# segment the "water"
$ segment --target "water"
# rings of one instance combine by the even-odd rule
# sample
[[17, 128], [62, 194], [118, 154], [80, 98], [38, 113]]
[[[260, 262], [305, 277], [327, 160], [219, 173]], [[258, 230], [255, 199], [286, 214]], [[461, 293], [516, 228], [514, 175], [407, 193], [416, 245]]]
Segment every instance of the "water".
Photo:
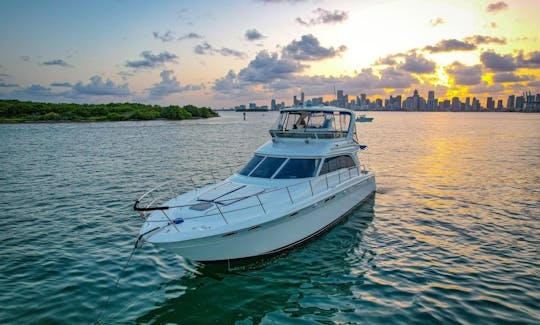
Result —
[[239, 324], [326, 323], [540, 323], [540, 115], [491, 113], [371, 113], [375, 122], [359, 124], [362, 142], [370, 146], [363, 156], [365, 164], [377, 174], [378, 189], [375, 197], [350, 215], [348, 220], [311, 244], [247, 269], [237, 268], [230, 272], [217, 268], [199, 266], [150, 245], [136, 251], [117, 287], [115, 281], [130, 255], [141, 221], [131, 208], [134, 199], [145, 190], [180, 173], [194, 173], [210, 180], [207, 169], [219, 169], [222, 177], [230, 172], [221, 166], [235, 166], [249, 160], [253, 150], [270, 138], [266, 131], [275, 119], [275, 113], [249, 114], [245, 123], [239, 113], [223, 113], [221, 118], [207, 120], [64, 124], [0, 125], [0, 323], [91, 323], [99, 318], [104, 323], [235, 323]]

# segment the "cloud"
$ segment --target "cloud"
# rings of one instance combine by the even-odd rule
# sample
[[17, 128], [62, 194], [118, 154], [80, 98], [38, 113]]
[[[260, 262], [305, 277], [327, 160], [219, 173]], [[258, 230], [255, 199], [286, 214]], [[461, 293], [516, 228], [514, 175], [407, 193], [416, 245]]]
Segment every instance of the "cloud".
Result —
[[19, 87], [19, 85], [17, 84], [12, 84], [0, 82], [0, 88], [10, 88]]
[[223, 56], [231, 56], [242, 59], [246, 58], [246, 54], [243, 52], [228, 48], [224, 47], [220, 48], [221, 49], [215, 48], [207, 42], [202, 43], [204, 44], [200, 44], [196, 46], [195, 45], [194, 51], [196, 54], [203, 55], [210, 55], [219, 54]]
[[476, 85], [481, 83], [482, 69], [481, 65], [467, 66], [455, 60], [450, 66], [446, 67], [446, 71], [454, 81], [454, 84], [459, 85]]
[[131, 94], [127, 83], [121, 85], [115, 83], [108, 78], [105, 82], [101, 76], [96, 75], [90, 78], [90, 82], [88, 84], [84, 84], [80, 81], [74, 85], [73, 85], [72, 89], [75, 94], [79, 94], [95, 96], [109, 95], [114, 96], [119, 96], [123, 97]]
[[10, 98], [24, 100], [47, 101], [54, 97], [55, 93], [51, 92], [51, 89], [42, 86], [37, 84], [33, 84], [25, 88], [17, 89], [10, 93], [4, 96], [4, 98]]
[[532, 80], [527, 76], [519, 76], [512, 72], [502, 72], [500, 73], [496, 73], [493, 77], [493, 81], [499, 83], [519, 82]]
[[445, 40], [441, 40], [434, 46], [427, 46], [423, 49], [431, 53], [449, 52], [454, 51], [469, 51], [474, 50], [478, 47], [474, 44], [473, 44], [455, 39], [449, 39]]
[[518, 53], [516, 60], [519, 67], [536, 69], [540, 67], [540, 51], [533, 51], [524, 56], [523, 52]]
[[539, 92], [540, 90], [540, 80], [537, 80], [533, 81], [529, 82], [528, 81], [527, 86], [532, 87], [537, 87]]
[[475, 35], [464, 38], [464, 41], [467, 42], [477, 45], [494, 43], [495, 44], [499, 44], [503, 45], [506, 44], [506, 38], [502, 37], [497, 37], [478, 35]]
[[248, 29], [245, 33], [245, 39], [249, 41], [254, 41], [259, 40], [264, 38], [265, 36], [255, 29]]
[[251, 82], [266, 82], [280, 78], [287, 78], [294, 74], [303, 70], [304, 66], [303, 66], [296, 62], [287, 58], [278, 58], [278, 54], [276, 53], [271, 54], [266, 51], [260, 51], [257, 55], [248, 65], [248, 66], [239, 72], [238, 77], [241, 80]]
[[55, 82], [50, 84], [51, 87], [72, 87], [72, 85], [70, 83], [66, 82], [61, 82], [63, 83], [57, 82]]
[[213, 86], [213, 90], [217, 92], [226, 94], [231, 93], [235, 91], [240, 91], [244, 89], [250, 85], [250, 83], [239, 80], [233, 70], [229, 70], [227, 74], [224, 77], [216, 79]]
[[488, 12], [495, 13], [504, 10], [508, 8], [508, 4], [502, 1], [497, 2], [491, 3], [486, 7], [486, 11]]
[[317, 16], [306, 20], [301, 19], [300, 17], [296, 18], [296, 22], [304, 26], [310, 26], [322, 24], [334, 24], [341, 23], [348, 19], [348, 13], [345, 11], [337, 10], [331, 11], [320, 8], [318, 8], [312, 11]]
[[438, 17], [434, 19], [431, 19], [429, 23], [430, 23], [431, 27], [435, 27], [439, 25], [441, 25], [445, 23], [445, 20], [442, 18]]
[[[225, 99], [236, 99], [243, 98], [252, 100], [253, 98], [284, 97], [292, 95], [294, 91], [300, 87], [306, 92], [314, 96], [327, 94], [331, 93], [334, 86], [336, 86], [340, 89], [348, 90], [354, 92], [359, 92], [374, 93], [384, 91], [384, 89], [407, 89], [420, 81], [410, 73], [392, 67], [380, 71], [380, 76], [375, 75], [372, 69], [364, 69], [359, 73], [354, 76], [305, 76], [294, 73], [290, 73], [274, 74], [273, 78], [263, 78], [269, 74], [262, 73], [260, 78], [245, 78], [244, 71], [237, 75], [231, 70], [222, 78], [216, 80], [213, 88], [216, 93], [216, 98]], [[274, 61], [278, 60], [276, 54], [272, 55]]]
[[224, 47], [218, 50], [218, 52], [223, 56], [231, 56], [243, 59], [247, 57], [245, 53], [240, 51]]
[[152, 54], [151, 51], [144, 51], [139, 55], [144, 59], [133, 61], [127, 61], [126, 66], [131, 68], [138, 69], [151, 69], [163, 66], [165, 63], [172, 62], [177, 62], [178, 57], [174, 54], [170, 53], [166, 51], [160, 53], [156, 55]]
[[421, 74], [426, 73], [430, 73], [434, 72], [436, 67], [436, 63], [425, 58], [424, 56], [414, 53], [405, 57], [405, 62], [399, 65], [399, 69], [414, 73], [418, 73]]
[[161, 81], [152, 85], [152, 87], [148, 88], [150, 95], [150, 97], [159, 98], [167, 96], [176, 93], [180, 93], [186, 91], [198, 90], [202, 89], [202, 86], [195, 85], [191, 85], [181, 86], [180, 83], [175, 76], [172, 76], [173, 72], [172, 70], [164, 70], [160, 73]]
[[179, 41], [189, 39], [201, 39], [202, 37], [201, 35], [194, 32], [191, 32], [179, 37], [178, 39]]
[[476, 86], [468, 88], [468, 92], [472, 94], [485, 93], [492, 95], [500, 92], [504, 90], [504, 86], [500, 84], [496, 84], [490, 85], [486, 82], [482, 80], [482, 83]]
[[378, 59], [375, 63], [375, 65], [388, 65], [392, 66], [397, 64], [397, 59], [396, 61], [397, 56], [395, 55], [388, 55], [388, 56], [381, 58]]
[[194, 49], [194, 52], [201, 55], [212, 54], [214, 50], [214, 49], [209, 43], [205, 42], [202, 44], [196, 45]]
[[410, 88], [414, 83], [418, 83], [418, 79], [406, 72], [398, 70], [394, 68], [390, 67], [381, 71], [381, 76], [377, 84], [377, 88], [399, 88], [401, 89], [406, 88]]
[[72, 67], [72, 66], [62, 59], [55, 59], [47, 61], [41, 63], [42, 65], [49, 66], [53, 66], [68, 67]]
[[511, 54], [505, 55], [500, 55], [492, 51], [483, 52], [480, 56], [481, 61], [485, 67], [493, 71], [501, 72], [506, 71], [513, 71], [517, 69], [517, 64], [515, 59]]
[[294, 40], [283, 49], [283, 56], [286, 57], [293, 58], [297, 60], [308, 61], [316, 61], [337, 56], [346, 50], [346, 46], [342, 45], [337, 49], [332, 48], [334, 47], [326, 48], [321, 46], [318, 39], [314, 35], [308, 34], [310, 35], [303, 35], [300, 41]]
[[168, 30], [163, 34], [159, 35], [161, 34], [158, 32], [153, 32], [153, 35], [155, 39], [158, 39], [162, 41], [163, 42], [170, 42], [174, 40], [175, 38], [174, 34], [172, 31]]

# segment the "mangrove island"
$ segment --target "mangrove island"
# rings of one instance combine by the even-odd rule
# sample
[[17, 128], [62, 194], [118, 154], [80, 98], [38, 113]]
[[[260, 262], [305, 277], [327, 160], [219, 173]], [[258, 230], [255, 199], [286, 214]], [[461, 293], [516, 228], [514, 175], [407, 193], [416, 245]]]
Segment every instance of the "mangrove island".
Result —
[[88, 122], [111, 121], [144, 120], [164, 119], [179, 120], [198, 118], [206, 118], [220, 116], [216, 112], [209, 108], [205, 107], [197, 107], [192, 105], [180, 106], [173, 105], [164, 107], [155, 105], [148, 105], [136, 103], [83, 104], [65, 103], [47, 103], [12, 100], [0, 100], [0, 123], [48, 122]]

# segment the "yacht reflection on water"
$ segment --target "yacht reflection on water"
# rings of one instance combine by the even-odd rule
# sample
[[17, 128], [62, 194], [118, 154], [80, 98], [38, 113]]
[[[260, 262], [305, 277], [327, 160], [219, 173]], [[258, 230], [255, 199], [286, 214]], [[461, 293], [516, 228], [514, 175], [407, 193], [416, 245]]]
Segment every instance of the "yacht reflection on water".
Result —
[[[367, 146], [358, 144], [354, 112], [345, 108], [321, 107], [299, 107], [282, 110], [275, 125], [270, 131], [272, 139], [255, 151], [253, 158], [238, 172], [221, 182], [187, 192], [162, 203], [150, 197], [154, 190], [149, 191], [136, 201], [134, 209], [143, 212], [149, 212], [140, 231], [137, 247], [146, 242], [160, 246], [194, 261], [210, 262], [235, 260], [276, 254], [305, 242], [328, 230], [373, 194], [376, 186], [374, 173], [363, 169], [357, 153]], [[144, 199], [149, 199], [149, 203], [143, 204]]]

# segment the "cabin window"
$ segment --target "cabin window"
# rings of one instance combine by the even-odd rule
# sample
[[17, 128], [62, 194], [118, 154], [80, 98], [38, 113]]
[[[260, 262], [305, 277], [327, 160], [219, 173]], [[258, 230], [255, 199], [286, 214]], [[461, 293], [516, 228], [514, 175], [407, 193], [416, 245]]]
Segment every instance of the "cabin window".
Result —
[[266, 157], [256, 168], [249, 176], [254, 177], [266, 178], [270, 178], [278, 169], [286, 159], [287, 158], [282, 158]]
[[332, 172], [339, 169], [355, 167], [356, 166], [354, 161], [350, 156], [346, 155], [341, 155], [343, 156], [339, 156], [328, 158], [326, 158], [321, 169], [320, 174], [321, 175]]
[[284, 128], [286, 131], [289, 130], [297, 129], [302, 117], [300, 113], [289, 113], [287, 117], [287, 119], [285, 123]]
[[309, 117], [309, 122], [307, 126], [308, 128], [317, 129], [321, 129], [323, 128], [328, 129], [331, 125], [332, 116], [330, 113], [322, 112], [312, 112]]
[[263, 156], [255, 155], [246, 165], [240, 172], [241, 175], [248, 176], [258, 164], [262, 161], [264, 157]]
[[313, 177], [316, 171], [319, 164], [319, 159], [289, 159], [288, 161], [275, 177], [277, 179], [292, 179]]

